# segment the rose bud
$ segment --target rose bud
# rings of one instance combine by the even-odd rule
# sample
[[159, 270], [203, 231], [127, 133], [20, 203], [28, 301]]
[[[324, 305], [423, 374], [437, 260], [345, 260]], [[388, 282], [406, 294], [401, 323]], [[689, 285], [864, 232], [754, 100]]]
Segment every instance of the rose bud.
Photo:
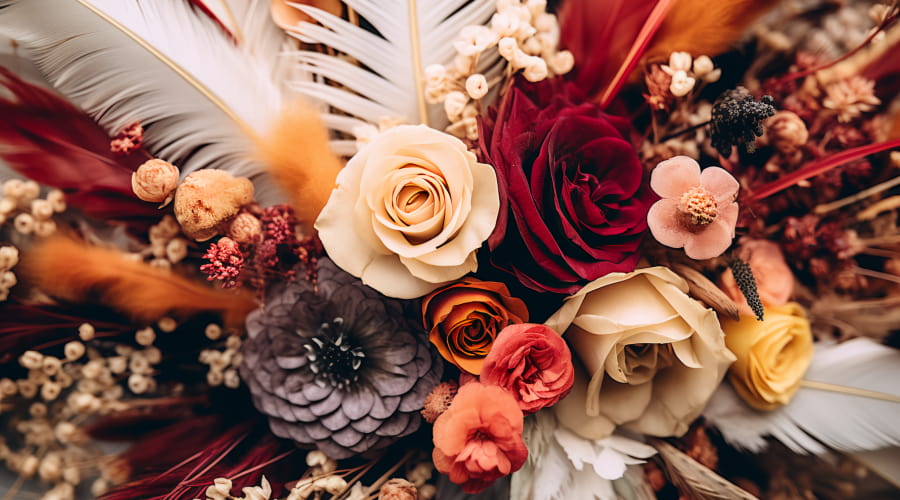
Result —
[[179, 175], [179, 169], [173, 165], [160, 159], [151, 159], [141, 165], [132, 175], [132, 189], [136, 196], [143, 201], [158, 203], [167, 202], [178, 185]]

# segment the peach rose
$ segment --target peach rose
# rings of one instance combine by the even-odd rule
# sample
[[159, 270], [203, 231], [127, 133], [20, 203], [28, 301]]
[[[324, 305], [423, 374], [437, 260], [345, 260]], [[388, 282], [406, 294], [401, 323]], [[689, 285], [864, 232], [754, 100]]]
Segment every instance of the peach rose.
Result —
[[132, 175], [132, 189], [136, 196], [143, 201], [158, 203], [168, 202], [178, 185], [179, 177], [179, 169], [173, 165], [160, 159], [151, 159], [142, 164]]
[[477, 269], [475, 253], [495, 228], [499, 207], [499, 197], [496, 176], [491, 166], [477, 162], [475, 157], [459, 139], [423, 125], [413, 126], [405, 125], [385, 131], [355, 155], [338, 175], [337, 185], [315, 224], [325, 250], [335, 264], [387, 296], [405, 299], [419, 297], [450, 281]]
[[687, 431], [690, 423], [698, 417], [735, 357], [726, 347], [724, 335], [715, 313], [687, 295], [689, 285], [666, 267], [651, 267], [628, 273], [612, 273], [589, 284], [570, 298], [545, 324], [563, 334], [576, 356], [587, 370], [587, 376], [578, 373], [571, 394], [554, 407], [561, 422], [571, 430], [588, 439], [599, 439], [609, 436], [617, 426], [653, 436], [678, 436]]
[[461, 387], [449, 409], [436, 420], [433, 431], [433, 462], [438, 471], [448, 475], [451, 481], [462, 486], [463, 492], [473, 494], [484, 490], [497, 479], [520, 469], [527, 458], [528, 452], [522, 437], [524, 422], [523, 415], [513, 396], [500, 387], [471, 382]]
[[798, 389], [801, 381], [811, 362], [814, 351], [811, 329], [803, 308], [795, 303], [788, 303], [780, 307], [767, 308], [764, 322], [745, 316], [738, 322], [726, 320], [722, 323], [728, 348], [738, 357], [729, 370], [729, 379], [736, 391], [749, 405], [761, 410], [772, 410], [789, 402]]
[[472, 278], [466, 278], [434, 291], [425, 298], [422, 305], [423, 320], [431, 341], [445, 359], [462, 370], [476, 375], [480, 374], [485, 356], [490, 352], [494, 340], [503, 328], [511, 324], [528, 322], [528, 309], [522, 300], [510, 296], [507, 288], [503, 283], [482, 281]]
[[[787, 303], [793, 291], [794, 283], [794, 275], [786, 263], [782, 252], [776, 243], [766, 240], [742, 238], [737, 253], [738, 257], [747, 262], [753, 272], [761, 302], [766, 306], [773, 307], [778, 307]], [[737, 304], [742, 315], [755, 316], [737, 284], [730, 268], [722, 274], [721, 279], [723, 289], [730, 298]]]

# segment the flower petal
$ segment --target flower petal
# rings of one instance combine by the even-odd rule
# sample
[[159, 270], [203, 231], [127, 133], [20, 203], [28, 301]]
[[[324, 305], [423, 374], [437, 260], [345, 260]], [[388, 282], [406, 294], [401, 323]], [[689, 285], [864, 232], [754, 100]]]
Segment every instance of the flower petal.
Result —
[[667, 198], [658, 201], [652, 205], [648, 213], [647, 218], [648, 226], [652, 234], [657, 241], [662, 244], [674, 248], [681, 248], [691, 239], [692, 235], [678, 219], [679, 215], [678, 202], [677, 200]]
[[686, 191], [700, 184], [701, 176], [699, 163], [687, 156], [677, 156], [659, 163], [652, 171], [650, 184], [653, 191], [663, 198], [671, 198], [678, 199]]
[[716, 201], [721, 204], [726, 202], [730, 202], [734, 200], [740, 186], [737, 180], [727, 171], [719, 167], [714, 166], [705, 168], [700, 175], [700, 185], [716, 198]]

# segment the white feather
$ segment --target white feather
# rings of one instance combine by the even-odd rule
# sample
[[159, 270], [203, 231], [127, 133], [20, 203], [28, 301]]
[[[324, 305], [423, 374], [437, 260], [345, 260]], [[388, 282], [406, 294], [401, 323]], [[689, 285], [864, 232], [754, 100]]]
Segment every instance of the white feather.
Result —
[[196, 13], [182, 0], [0, 0], [0, 31], [17, 40], [28, 52], [35, 64], [56, 89], [92, 116], [112, 135], [134, 121], [145, 126], [145, 144], [154, 155], [178, 165], [186, 173], [202, 168], [221, 168], [238, 175], [256, 178], [262, 173], [262, 166], [252, 160], [252, 134], [263, 134], [282, 106], [283, 92], [273, 78], [278, 62], [256, 56], [235, 45], [210, 18]]
[[[377, 33], [373, 33], [342, 19], [316, 8], [298, 4], [293, 4], [320, 24], [302, 22], [296, 28], [296, 36], [306, 43], [326, 45], [359, 61], [359, 66], [344, 59], [312, 51], [298, 51], [292, 54], [300, 68], [339, 85], [331, 85], [317, 81], [295, 81], [292, 87], [362, 121], [375, 124], [382, 118], [399, 118], [409, 123], [420, 123], [420, 115], [417, 86], [416, 72], [431, 64], [450, 64], [455, 54], [454, 42], [464, 26], [486, 24], [495, 12], [495, 0], [419, 0], [412, 2], [416, 7], [416, 29], [411, 31], [409, 0], [343, 0], [347, 5], [373, 26]], [[491, 76], [499, 70], [500, 55], [495, 50], [484, 53], [479, 60], [479, 68]], [[441, 128], [448, 123], [440, 106], [428, 106], [427, 114], [431, 126]], [[420, 59], [416, 68], [412, 39], [414, 33], [418, 34]]]
[[[865, 395], [853, 394], [802, 386], [788, 405], [770, 412], [757, 411], [746, 405], [727, 384], [723, 384], [711, 400], [704, 414], [709, 422], [719, 428], [726, 440], [737, 447], [753, 451], [761, 451], [766, 445], [765, 436], [772, 436], [796, 452], [822, 454], [832, 449], [842, 451], [872, 450], [900, 444], [900, 402]], [[840, 344], [818, 344], [811, 366], [804, 377], [808, 381], [829, 384], [834, 388], [840, 387], [875, 392], [900, 400], [900, 351], [879, 344], [865, 338], [859, 338]]]

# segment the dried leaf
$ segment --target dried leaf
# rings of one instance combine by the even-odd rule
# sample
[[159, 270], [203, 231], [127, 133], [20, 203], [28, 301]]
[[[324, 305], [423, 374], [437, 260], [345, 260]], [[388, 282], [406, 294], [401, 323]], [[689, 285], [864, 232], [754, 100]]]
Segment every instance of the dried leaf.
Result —
[[670, 479], [679, 490], [682, 495], [697, 500], [758, 500], [755, 496], [740, 488], [671, 445], [658, 439], [653, 439], [649, 443], [657, 449], [664, 463]]
[[683, 265], [674, 266], [676, 272], [688, 282], [690, 294], [714, 309], [720, 314], [736, 321], [740, 320], [740, 314], [737, 306], [732, 299], [717, 286], [699, 271]]

